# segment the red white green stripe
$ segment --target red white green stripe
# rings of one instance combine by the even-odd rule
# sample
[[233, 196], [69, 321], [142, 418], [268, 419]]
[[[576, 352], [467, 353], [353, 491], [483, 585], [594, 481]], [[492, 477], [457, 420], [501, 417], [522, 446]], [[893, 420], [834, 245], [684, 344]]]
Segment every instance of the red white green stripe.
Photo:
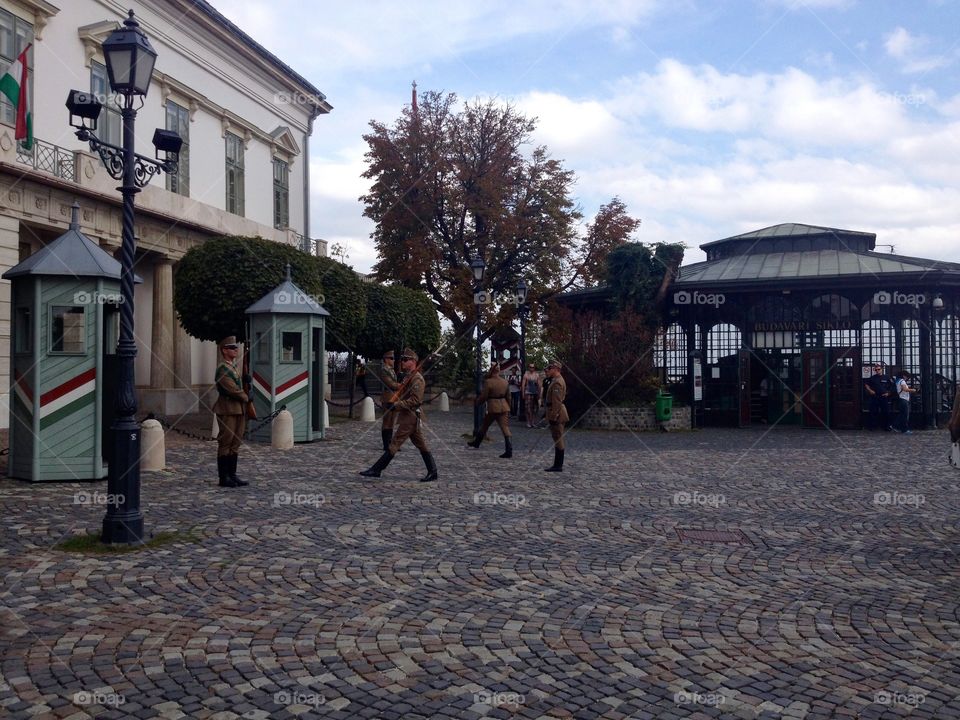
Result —
[[40, 396], [40, 423], [41, 429], [73, 414], [94, 402], [96, 383], [96, 368], [92, 368]]
[[15, 139], [22, 141], [22, 145], [27, 151], [33, 148], [33, 132], [32, 111], [29, 92], [27, 53], [32, 45], [28, 44], [17, 58], [0, 78], [0, 91], [10, 102], [16, 110], [16, 116]]
[[252, 375], [253, 380], [252, 384], [253, 390], [261, 395], [265, 400], [269, 402], [271, 395], [271, 391], [269, 383], [261, 376], [255, 372]]
[[276, 402], [291, 401], [297, 396], [306, 391], [308, 384], [309, 376], [307, 371], [304, 372], [278, 386], [276, 390]]
[[18, 371], [14, 371], [14, 382], [13, 386], [15, 397], [19, 399], [29, 415], [33, 414], [33, 401], [32, 392], [25, 379]]

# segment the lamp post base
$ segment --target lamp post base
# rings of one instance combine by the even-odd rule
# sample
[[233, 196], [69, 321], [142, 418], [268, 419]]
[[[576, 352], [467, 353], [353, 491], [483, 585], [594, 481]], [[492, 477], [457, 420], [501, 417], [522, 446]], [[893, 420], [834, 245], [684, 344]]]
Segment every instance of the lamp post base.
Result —
[[142, 542], [144, 530], [144, 517], [140, 508], [140, 427], [133, 418], [121, 418], [112, 426], [113, 450], [108, 475], [108, 508], [103, 520], [101, 541], [108, 544], [129, 544]]

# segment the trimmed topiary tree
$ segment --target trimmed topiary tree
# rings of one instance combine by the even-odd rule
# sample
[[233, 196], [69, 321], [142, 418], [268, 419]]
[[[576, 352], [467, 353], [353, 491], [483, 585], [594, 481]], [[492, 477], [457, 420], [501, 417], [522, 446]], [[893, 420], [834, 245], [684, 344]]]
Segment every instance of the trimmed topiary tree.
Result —
[[422, 357], [435, 350], [440, 344], [440, 327], [437, 313], [431, 301], [422, 292], [400, 286], [366, 284], [364, 288], [366, 293], [366, 320], [356, 345], [356, 352], [366, 357], [379, 357], [383, 351], [390, 349], [401, 350], [407, 346], [412, 347]]
[[246, 326], [245, 309], [281, 283], [286, 275], [286, 265], [290, 263], [293, 281], [307, 293], [315, 296], [331, 314], [326, 323], [326, 345], [329, 350], [350, 352], [364, 323], [366, 306], [363, 283], [349, 267], [330, 259], [311, 256], [293, 247], [257, 237], [217, 237], [189, 250], [179, 264], [174, 282], [174, 306], [183, 326], [190, 335], [202, 340], [216, 341], [229, 334], [245, 340]]

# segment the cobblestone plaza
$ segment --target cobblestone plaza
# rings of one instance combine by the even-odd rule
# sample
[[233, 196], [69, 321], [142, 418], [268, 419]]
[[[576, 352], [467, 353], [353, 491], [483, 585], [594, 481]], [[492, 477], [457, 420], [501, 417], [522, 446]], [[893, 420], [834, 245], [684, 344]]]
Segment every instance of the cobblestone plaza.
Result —
[[149, 533], [175, 532], [167, 543], [125, 554], [97, 555], [51, 549], [66, 537], [99, 529], [106, 484], [35, 484], [0, 479], [0, 716], [74, 718], [688, 718], [960, 718], [960, 563], [958, 557], [960, 474], [946, 463], [949, 440], [944, 431], [913, 434], [784, 430], [715, 430], [658, 434], [571, 431], [563, 474], [541, 472], [553, 457], [548, 431], [514, 426], [515, 458], [501, 461], [499, 435], [476, 450], [464, 446], [470, 415], [430, 411], [427, 436], [440, 467], [440, 483], [419, 484], [424, 469], [419, 454], [407, 445], [378, 481], [356, 475], [380, 454], [379, 423], [340, 422], [327, 440], [281, 452], [259, 445], [243, 447], [239, 474], [252, 483], [241, 489], [217, 488], [212, 444], [168, 434], [167, 471], [143, 474], [143, 506]]

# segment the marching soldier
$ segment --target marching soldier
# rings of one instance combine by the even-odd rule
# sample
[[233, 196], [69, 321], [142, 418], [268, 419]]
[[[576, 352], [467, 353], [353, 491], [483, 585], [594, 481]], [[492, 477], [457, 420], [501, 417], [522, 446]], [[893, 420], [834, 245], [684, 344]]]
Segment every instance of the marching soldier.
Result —
[[422, 430], [421, 413], [420, 407], [422, 403], [425, 387], [425, 381], [417, 366], [418, 356], [411, 348], [405, 348], [401, 357], [401, 369], [406, 376], [394, 394], [389, 408], [396, 414], [396, 429], [388, 447], [372, 467], [359, 473], [366, 477], [380, 477], [381, 472], [387, 467], [404, 442], [409, 438], [422, 455], [428, 474], [420, 479], [421, 483], [438, 480], [438, 471], [433, 457], [429, 450]]
[[475, 406], [487, 401], [487, 407], [484, 419], [477, 436], [468, 446], [479, 448], [492, 422], [496, 421], [503, 433], [505, 445], [505, 452], [498, 457], [503, 458], [512, 458], [512, 440], [509, 426], [510, 400], [510, 394], [508, 381], [499, 376], [500, 366], [494, 362], [487, 373], [482, 392], [475, 398]]
[[554, 465], [544, 469], [549, 472], [562, 472], [563, 467], [565, 446], [564, 439], [564, 424], [569, 421], [569, 416], [564, 403], [566, 392], [566, 385], [561, 373], [561, 362], [553, 360], [548, 363], [546, 370], [547, 377], [552, 379], [546, 392], [546, 415], [554, 444]]
[[223, 487], [239, 487], [249, 485], [236, 476], [238, 453], [245, 426], [248, 397], [243, 389], [242, 378], [236, 366], [239, 349], [235, 336], [227, 336], [219, 342], [220, 361], [215, 374], [215, 381], [218, 397], [213, 407], [219, 425], [217, 462], [218, 466], [219, 485]]
[[384, 386], [381, 401], [384, 411], [381, 431], [383, 451], [387, 451], [392, 438], [396, 416], [395, 411], [388, 408], [394, 398], [395, 393], [399, 386], [394, 368], [394, 353], [391, 349], [383, 355], [383, 366], [381, 380]]

